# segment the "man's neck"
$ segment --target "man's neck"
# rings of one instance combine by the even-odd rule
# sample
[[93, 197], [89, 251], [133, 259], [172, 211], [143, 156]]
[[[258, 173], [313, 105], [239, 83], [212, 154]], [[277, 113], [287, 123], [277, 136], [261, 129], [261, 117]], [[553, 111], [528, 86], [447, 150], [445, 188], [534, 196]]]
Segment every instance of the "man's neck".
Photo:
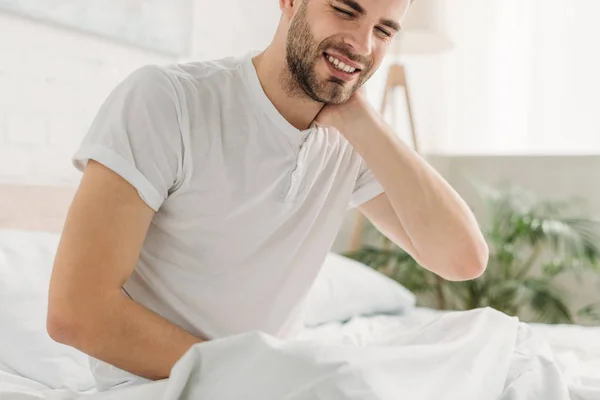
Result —
[[[291, 125], [300, 130], [307, 129], [315, 118], [324, 104], [313, 101], [303, 94], [301, 95], [290, 95], [290, 89], [286, 87], [286, 80], [288, 72], [285, 57], [276, 56], [276, 51], [270, 47], [252, 59], [252, 61], [257, 72], [258, 78], [263, 89], [267, 97], [279, 112]], [[284, 54], [282, 51], [278, 54]]]

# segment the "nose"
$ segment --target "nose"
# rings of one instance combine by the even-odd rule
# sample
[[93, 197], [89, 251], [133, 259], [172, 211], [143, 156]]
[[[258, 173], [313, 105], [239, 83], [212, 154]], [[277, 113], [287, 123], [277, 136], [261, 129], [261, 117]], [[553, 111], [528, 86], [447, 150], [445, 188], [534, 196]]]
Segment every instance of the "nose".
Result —
[[354, 27], [349, 33], [346, 39], [346, 44], [350, 45], [358, 55], [367, 56], [371, 54], [372, 50], [372, 41], [373, 43], [372, 31], [370, 27], [363, 26], [359, 27]]

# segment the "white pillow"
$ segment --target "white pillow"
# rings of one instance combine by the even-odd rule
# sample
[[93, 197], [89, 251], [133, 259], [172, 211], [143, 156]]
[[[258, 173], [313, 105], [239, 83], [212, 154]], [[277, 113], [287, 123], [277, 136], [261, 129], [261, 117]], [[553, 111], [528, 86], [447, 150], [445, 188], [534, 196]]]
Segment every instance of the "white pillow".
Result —
[[54, 342], [46, 332], [47, 298], [52, 266], [60, 236], [52, 233], [12, 230], [0, 230], [0, 362], [24, 377], [34, 380], [53, 389], [69, 389], [79, 391], [87, 390], [94, 386], [94, 381], [88, 366], [88, 357], [74, 348]]
[[334, 253], [329, 253], [323, 265], [322, 269], [308, 295], [304, 319], [305, 325], [310, 327], [329, 322], [338, 321], [346, 321], [356, 316], [363, 316], [387, 313], [401, 314], [415, 307], [416, 300], [415, 295], [397, 282], [359, 262]]

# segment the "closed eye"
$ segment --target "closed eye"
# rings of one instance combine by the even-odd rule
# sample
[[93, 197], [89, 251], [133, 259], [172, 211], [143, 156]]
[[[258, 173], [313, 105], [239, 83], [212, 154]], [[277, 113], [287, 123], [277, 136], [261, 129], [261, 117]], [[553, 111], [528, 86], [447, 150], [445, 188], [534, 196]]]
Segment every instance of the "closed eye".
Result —
[[385, 36], [388, 37], [392, 36], [392, 34], [388, 31], [382, 28], [377, 27], [376, 29]]
[[354, 17], [354, 13], [351, 12], [342, 8], [334, 6], [331, 7], [337, 12], [337, 13], [342, 14], [347, 17]]

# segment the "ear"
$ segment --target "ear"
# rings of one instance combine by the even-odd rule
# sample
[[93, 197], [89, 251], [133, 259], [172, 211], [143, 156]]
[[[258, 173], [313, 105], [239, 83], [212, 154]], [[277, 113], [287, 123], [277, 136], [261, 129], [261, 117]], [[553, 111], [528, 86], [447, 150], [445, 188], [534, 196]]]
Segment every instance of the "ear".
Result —
[[291, 19], [295, 13], [295, 9], [300, 5], [301, 0], [279, 0], [280, 4], [280, 8], [284, 17], [288, 18], [286, 19]]

